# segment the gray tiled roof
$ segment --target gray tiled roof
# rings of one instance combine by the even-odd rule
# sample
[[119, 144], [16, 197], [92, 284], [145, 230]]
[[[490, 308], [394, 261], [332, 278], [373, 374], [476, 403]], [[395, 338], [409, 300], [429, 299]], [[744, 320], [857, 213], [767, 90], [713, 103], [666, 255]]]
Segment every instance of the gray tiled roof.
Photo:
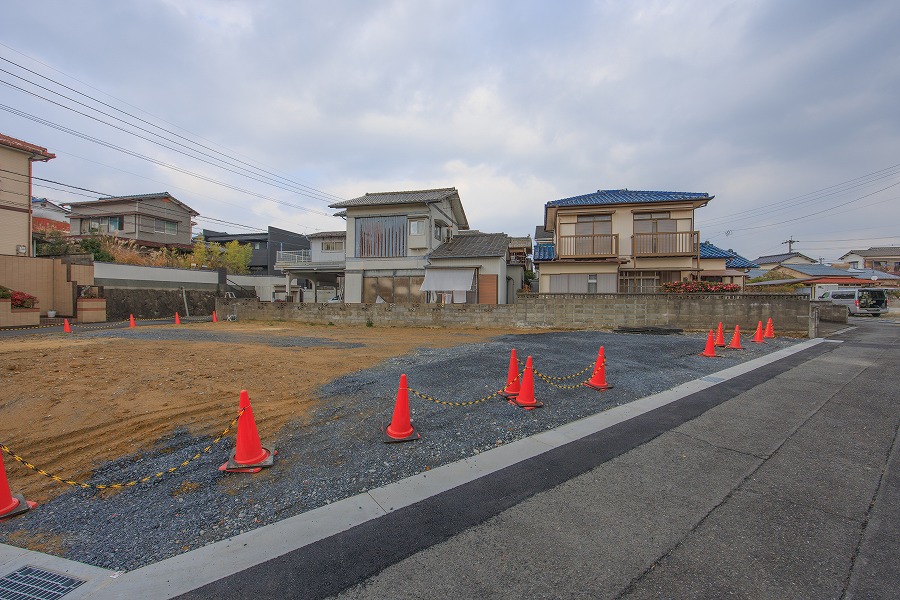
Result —
[[319, 238], [346, 237], [346, 230], [340, 230], [338, 231], [332, 231], [318, 232], [308, 235], [309, 239]]
[[523, 237], [509, 237], [509, 246], [518, 248], [525, 247], [529, 248], [533, 246], [531, 236], [527, 236]]
[[578, 196], [547, 202], [546, 207], [627, 204], [637, 204], [682, 201], [709, 201], [715, 197], [706, 193], [659, 191], [647, 191], [623, 189], [619, 190], [599, 190], [595, 192]]
[[538, 225], [535, 229], [534, 239], [536, 243], [540, 241], [552, 240], [553, 236], [552, 232], [548, 231], [542, 226]]
[[443, 244], [431, 253], [430, 258], [434, 259], [447, 258], [492, 257], [506, 257], [510, 237], [503, 233], [459, 233], [448, 242]]
[[863, 250], [852, 250], [844, 256], [848, 254], [854, 254], [863, 257], [870, 257], [887, 256], [896, 257], [900, 256], [900, 246], [889, 246], [887, 247], [873, 247]]
[[362, 206], [381, 205], [434, 203], [458, 195], [456, 188], [441, 188], [439, 189], [368, 193], [363, 196], [329, 205], [330, 208], [342, 208]]
[[783, 264], [779, 268], [789, 269], [810, 276], [852, 276], [847, 271], [835, 268], [830, 266], [816, 263], [818, 264]]
[[792, 253], [787, 253], [772, 255], [761, 256], [752, 261], [758, 264], [767, 264], [780, 263], [791, 258], [798, 257], [802, 257], [814, 262], [811, 258], [804, 255], [798, 252], [790, 252]]
[[135, 195], [119, 196], [110, 196], [91, 201], [66, 203], [72, 207], [89, 207], [94, 205], [110, 203], [111, 204], [136, 200], [141, 200], [159, 198], [165, 198], [170, 200], [183, 207], [186, 211], [190, 212], [194, 217], [200, 214], [167, 192], [160, 193], [155, 193]]

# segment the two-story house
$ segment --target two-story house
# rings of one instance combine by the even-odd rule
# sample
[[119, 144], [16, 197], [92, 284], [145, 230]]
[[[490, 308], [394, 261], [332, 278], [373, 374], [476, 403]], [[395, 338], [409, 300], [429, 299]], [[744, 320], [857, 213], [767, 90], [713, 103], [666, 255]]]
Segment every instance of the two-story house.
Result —
[[540, 293], [581, 293], [654, 292], [660, 290], [662, 283], [700, 278], [700, 251], [699, 234], [695, 226], [694, 211], [715, 198], [705, 193], [624, 190], [599, 190], [593, 193], [547, 202], [545, 206], [544, 230], [552, 233], [552, 242], [536, 241], [534, 260], [540, 267]]
[[0, 254], [6, 255], [33, 256], [32, 247], [32, 164], [37, 161], [46, 162], [56, 157], [46, 149], [0, 133]]
[[857, 269], [874, 269], [885, 272], [889, 272], [900, 273], [900, 247], [896, 246], [890, 246], [888, 247], [871, 247], [867, 249], [852, 250], [839, 258], [840, 261], [847, 263], [850, 268]]
[[133, 240], [140, 246], [155, 248], [163, 247], [190, 250], [192, 246], [192, 221], [199, 213], [166, 192], [150, 194], [101, 198], [95, 201], [70, 203], [70, 230], [73, 237], [78, 239], [95, 234], [113, 235], [126, 240]]
[[427, 295], [422, 289], [429, 254], [460, 231], [470, 229], [458, 192], [454, 187], [440, 189], [369, 193], [360, 197], [330, 205], [331, 208], [344, 209], [337, 214], [346, 218], [344, 301], [350, 303], [374, 303], [379, 301], [398, 303], [426, 303]]

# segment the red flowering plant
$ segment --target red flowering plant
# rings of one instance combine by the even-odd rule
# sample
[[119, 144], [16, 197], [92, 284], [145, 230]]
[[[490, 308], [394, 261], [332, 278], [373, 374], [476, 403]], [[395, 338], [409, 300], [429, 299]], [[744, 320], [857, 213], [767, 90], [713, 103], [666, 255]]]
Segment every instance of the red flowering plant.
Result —
[[741, 291], [741, 287], [736, 284], [729, 284], [699, 280], [701, 281], [688, 281], [664, 283], [662, 287], [664, 292], [675, 293], [732, 293]]
[[38, 301], [36, 297], [26, 293], [13, 290], [0, 285], [0, 298], [7, 298], [11, 300], [11, 308], [34, 308]]

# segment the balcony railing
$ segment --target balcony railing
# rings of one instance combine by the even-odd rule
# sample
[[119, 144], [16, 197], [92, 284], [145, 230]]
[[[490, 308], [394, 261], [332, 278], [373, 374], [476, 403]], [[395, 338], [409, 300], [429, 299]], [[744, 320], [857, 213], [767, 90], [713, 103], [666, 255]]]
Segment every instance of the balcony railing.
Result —
[[311, 263], [311, 257], [310, 250], [306, 249], [305, 250], [289, 251], [278, 251], [276, 257], [276, 265], [302, 265]]
[[640, 233], [632, 235], [632, 256], [647, 257], [688, 256], [697, 255], [699, 248], [699, 232], [693, 231], [691, 232], [649, 233]]
[[609, 258], [618, 256], [619, 246], [618, 234], [596, 234], [592, 235], [582, 235], [560, 236], [557, 251], [559, 257], [564, 258]]

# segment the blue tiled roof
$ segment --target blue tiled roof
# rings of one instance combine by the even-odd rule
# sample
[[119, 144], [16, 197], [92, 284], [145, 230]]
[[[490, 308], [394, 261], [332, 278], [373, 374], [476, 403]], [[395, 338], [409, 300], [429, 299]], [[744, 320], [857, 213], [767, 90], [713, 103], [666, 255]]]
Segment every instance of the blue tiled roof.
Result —
[[723, 258], [727, 259], [732, 257], [730, 253], [717, 247], [709, 242], [704, 242], [700, 244], [700, 259], [706, 259]]
[[700, 246], [700, 259], [721, 258], [726, 258], [726, 268], [733, 269], [746, 269], [759, 267], [758, 265], [738, 254], [732, 250], [724, 250], [708, 242], [703, 242]]
[[549, 261], [555, 259], [555, 247], [553, 243], [539, 243], [534, 245], [533, 256], [533, 261]]
[[704, 193], [659, 191], [623, 190], [599, 190], [593, 193], [547, 202], [545, 207], [574, 206], [592, 205], [657, 203], [690, 200], [710, 200], [715, 197]]

